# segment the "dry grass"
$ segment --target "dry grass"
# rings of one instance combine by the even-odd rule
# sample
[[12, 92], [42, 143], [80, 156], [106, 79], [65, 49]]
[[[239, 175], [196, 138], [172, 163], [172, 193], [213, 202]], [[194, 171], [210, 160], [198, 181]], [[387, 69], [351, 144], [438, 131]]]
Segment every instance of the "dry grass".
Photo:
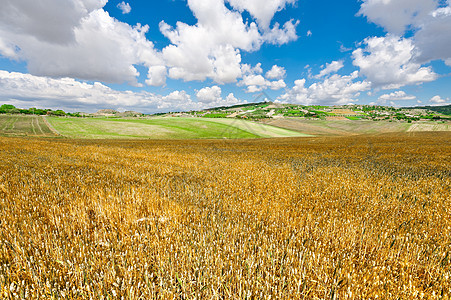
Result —
[[356, 137], [237, 141], [79, 141], [0, 138], [0, 298], [45, 299], [332, 299], [408, 298], [449, 299], [451, 294], [451, 198], [451, 135], [447, 133], [417, 133], [400, 136]]

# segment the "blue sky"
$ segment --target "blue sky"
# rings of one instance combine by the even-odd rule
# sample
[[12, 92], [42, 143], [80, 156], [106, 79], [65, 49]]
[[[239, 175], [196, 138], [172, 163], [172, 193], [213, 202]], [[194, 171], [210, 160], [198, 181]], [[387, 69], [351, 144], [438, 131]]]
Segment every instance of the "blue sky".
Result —
[[0, 16], [0, 102], [13, 104], [19, 107], [38, 107], [91, 112], [103, 108], [151, 112], [187, 110], [251, 102], [263, 91], [275, 101], [308, 105], [373, 104], [400, 106], [423, 105], [443, 105], [451, 103], [451, 7], [449, 1], [429, 0], [365, 0], [361, 1], [265, 0], [165, 0], [158, 1], [78, 0], [44, 0], [31, 3], [27, 0], [3, 0]]

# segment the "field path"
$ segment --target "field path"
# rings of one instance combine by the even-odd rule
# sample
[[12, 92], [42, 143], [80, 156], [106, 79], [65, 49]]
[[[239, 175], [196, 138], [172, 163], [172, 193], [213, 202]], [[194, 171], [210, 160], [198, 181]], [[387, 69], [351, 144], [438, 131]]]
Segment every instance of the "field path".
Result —
[[[41, 133], [42, 134], [44, 134], [44, 130], [43, 132], [42, 128], [39, 123], [39, 118], [36, 118], [35, 121], [36, 121], [36, 125], [38, 129]], [[34, 126], [33, 127], [34, 129]]]
[[37, 135], [36, 128], [35, 124], [34, 124], [36, 120], [37, 122], [37, 118], [31, 118], [30, 122], [31, 124], [31, 128], [34, 134]]
[[44, 122], [53, 133], [59, 136], [64, 136], [58, 132], [48, 121], [46, 118], [46, 116], [41, 116]]

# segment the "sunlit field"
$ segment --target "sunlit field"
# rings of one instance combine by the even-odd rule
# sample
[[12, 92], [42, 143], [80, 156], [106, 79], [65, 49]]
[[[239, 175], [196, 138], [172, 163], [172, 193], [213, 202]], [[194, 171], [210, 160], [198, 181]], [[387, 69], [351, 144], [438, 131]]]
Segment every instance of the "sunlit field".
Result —
[[143, 141], [0, 138], [0, 299], [334, 299], [450, 299], [451, 292], [451, 133], [431, 133], [325, 138], [296, 138], [249, 140], [205, 140]]

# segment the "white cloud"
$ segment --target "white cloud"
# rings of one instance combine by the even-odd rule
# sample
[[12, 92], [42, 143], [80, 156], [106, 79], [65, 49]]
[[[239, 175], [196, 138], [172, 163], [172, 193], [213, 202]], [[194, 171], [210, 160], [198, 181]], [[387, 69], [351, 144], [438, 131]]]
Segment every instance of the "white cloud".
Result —
[[438, 8], [430, 14], [431, 16], [435, 18], [440, 17], [446, 17], [450, 15], [451, 15], [451, 1], [448, 0], [448, 6]]
[[221, 99], [221, 93], [222, 91], [220, 87], [216, 86], [211, 86], [213, 87], [206, 87], [198, 91], [196, 95], [199, 101], [203, 103], [210, 103], [215, 102]]
[[339, 51], [343, 53], [348, 52], [352, 50], [354, 50], [350, 47], [345, 47], [340, 41], [340, 46]]
[[[8, 1], [6, 12], [2, 9], [2, 13], [15, 15], [18, 20], [36, 17], [31, 24], [41, 29], [31, 30], [27, 22], [16, 21], [17, 28], [11, 31], [11, 25], [5, 23], [4, 20], [0, 21], [0, 34], [2, 42], [0, 42], [0, 53], [9, 58], [25, 60], [28, 64], [28, 68], [31, 74], [55, 77], [70, 77], [88, 80], [116, 83], [128, 82], [133, 85], [138, 85], [137, 78], [139, 74], [134, 65], [142, 65], [147, 67], [165, 65], [160, 56], [153, 48], [153, 43], [147, 40], [145, 35], [149, 28], [139, 25], [132, 27], [113, 18], [101, 8], [107, 1], [88, 1], [74, 0], [68, 1], [46, 0], [49, 7], [55, 6], [60, 8], [63, 2], [70, 6], [61, 12], [64, 18], [55, 17], [59, 24], [53, 24], [53, 15], [47, 17], [49, 21], [37, 17], [26, 9], [22, 10], [22, 0], [13, 3]], [[60, 28], [60, 30], [52, 30], [53, 26]]]
[[315, 78], [319, 79], [320, 78], [328, 75], [332, 73], [336, 73], [337, 72], [344, 67], [343, 61], [332, 61], [334, 62], [328, 63], [326, 65]]
[[214, 107], [234, 105], [234, 104], [243, 103], [243, 102], [239, 100], [235, 97], [233, 93], [229, 93], [225, 99], [222, 98], [222, 91], [220, 87], [216, 86], [206, 87], [202, 89], [197, 92], [196, 97], [198, 98], [199, 102], [210, 107]]
[[411, 95], [407, 95], [404, 91], [396, 91], [389, 94], [385, 94], [380, 96], [378, 99], [378, 100], [382, 102], [391, 101], [409, 100], [413, 100], [416, 99], [416, 96]]
[[275, 81], [269, 81], [269, 85], [268, 85], [271, 90], [279, 90], [286, 87], [286, 84], [284, 80], [282, 79]]
[[[112, 83], [126, 82], [139, 87], [137, 65], [149, 69], [146, 82], [150, 85], [164, 85], [167, 77], [189, 81], [210, 79], [219, 84], [231, 83], [242, 77], [241, 51], [257, 51], [263, 43], [282, 44], [297, 39], [296, 28], [298, 21], [290, 20], [281, 27], [277, 22], [270, 28], [270, 23], [275, 13], [296, 0], [269, 0], [263, 5], [258, 5], [257, 1], [246, 2], [237, 0], [230, 6], [226, 6], [224, 0], [189, 0], [188, 5], [198, 21], [192, 26], [178, 21], [174, 29], [163, 21], [160, 24], [160, 30], [169, 40], [171, 44], [160, 51], [155, 50], [153, 43], [145, 37], [150, 27], [141, 25], [131, 26], [111, 17], [103, 8], [108, 0], [45, 0], [31, 2], [27, 0], [4, 0], [0, 12], [0, 55], [13, 59], [26, 61], [29, 71], [34, 75], [49, 76], [57, 78], [67, 77]], [[244, 9], [257, 19], [257, 23], [244, 21], [241, 13]], [[130, 12], [130, 5], [123, 0], [118, 6], [125, 13]]]
[[241, 76], [241, 68], [240, 64], [241, 60], [241, 56], [238, 49], [234, 49], [231, 45], [221, 46], [216, 47], [218, 48], [212, 51], [213, 55], [216, 58], [213, 62], [213, 70], [214, 74], [211, 79], [220, 84], [235, 82], [237, 78]]
[[225, 101], [226, 105], [232, 105], [240, 103], [241, 101], [236, 98], [233, 93], [229, 93], [227, 97], [226, 97], [224, 101]]
[[312, 36], [312, 31], [310, 30], [308, 30], [306, 36], [307, 34], [307, 38], [308, 37]]
[[281, 45], [286, 44], [292, 41], [296, 41], [298, 37], [296, 32], [296, 28], [299, 24], [299, 21], [290, 20], [285, 23], [281, 29], [279, 23], [275, 23], [273, 28], [263, 34], [263, 40], [275, 45]]
[[[26, 0], [3, 0], [1, 4], [0, 15], [0, 29], [7, 32], [11, 35], [24, 36], [30, 36], [34, 37], [38, 40], [54, 44], [66, 44], [75, 42], [75, 37], [74, 28], [80, 25], [81, 21], [92, 12], [103, 7], [108, 0], [65, 0], [67, 1], [51, 0], [30, 1]], [[5, 37], [4, 32], [0, 36]]]
[[122, 11], [122, 14], [127, 14], [131, 12], [131, 5], [130, 7], [129, 3], [125, 3], [124, 1], [120, 3], [116, 6]]
[[278, 90], [282, 88], [286, 87], [286, 85], [283, 79], [282, 79], [275, 81], [270, 81], [264, 78], [262, 75], [258, 74], [248, 74], [250, 75], [245, 75], [242, 80], [237, 84], [240, 86], [246, 86], [246, 92], [249, 93], [253, 93], [262, 91], [268, 88], [272, 89], [273, 90]]
[[241, 12], [245, 10], [249, 12], [257, 21], [260, 26], [264, 29], [269, 28], [270, 23], [274, 16], [276, 12], [283, 10], [287, 4], [295, 4], [296, 0], [265, 0], [263, 4], [261, 0], [227, 0], [231, 5], [233, 7]]
[[263, 69], [261, 67], [261, 63], [257, 63], [254, 67], [248, 64], [242, 64], [241, 66], [242, 74], [246, 75], [251, 74], [261, 74], [263, 73]]
[[153, 66], [155, 67], [150, 67], [148, 73], [148, 79], [146, 80], [146, 84], [152, 86], [162, 86], [166, 84], [167, 68], [164, 66]]
[[353, 52], [353, 64], [360, 68], [360, 74], [366, 76], [369, 81], [376, 87], [380, 87], [384, 89], [389, 89], [398, 88], [407, 85], [433, 81], [437, 78], [437, 74], [434, 73], [431, 67], [423, 67], [415, 61], [416, 49], [411, 39], [401, 38], [391, 35], [384, 37], [373, 37], [365, 39], [363, 43], [367, 46], [364, 49], [360, 48]]
[[437, 0], [363, 0], [359, 14], [366, 16], [368, 20], [381, 26], [389, 32], [397, 34], [401, 34], [411, 25], [419, 25], [422, 21], [430, 12], [436, 8], [437, 4]]
[[198, 102], [192, 100], [190, 95], [183, 91], [174, 91], [165, 96], [147, 92], [120, 91], [114, 90], [109, 87], [98, 82], [92, 84], [75, 80], [71, 78], [56, 79], [0, 70], [0, 97], [6, 103], [25, 108], [34, 107], [57, 109], [62, 109], [66, 111], [78, 111], [93, 112], [101, 108], [109, 108], [127, 110], [134, 110], [147, 113], [163, 111], [183, 111], [204, 109], [210, 107], [234, 105], [245, 102], [239, 100], [230, 92], [226, 98], [221, 98], [221, 89], [217, 86], [200, 90], [197, 94]]
[[261, 63], [259, 63], [254, 67], [250, 67], [252, 66], [246, 64], [242, 65], [242, 71], [243, 75], [242, 79], [238, 84], [238, 86], [246, 86], [246, 93], [252, 93], [259, 92], [269, 88], [273, 90], [277, 90], [287, 87], [283, 79], [282, 79], [285, 75], [286, 72], [284, 68], [279, 66], [275, 65], [266, 73], [265, 77], [272, 79], [280, 79], [271, 81], [266, 79], [262, 74], [263, 70], [261, 67]]
[[425, 18], [420, 28], [414, 36], [415, 43], [420, 50], [420, 52], [418, 60], [422, 62], [426, 62], [438, 59], [442, 59], [448, 66], [451, 66], [451, 52], [448, 50], [451, 49], [451, 4], [447, 4], [449, 6], [440, 8], [434, 11]]
[[390, 33], [398, 35], [402, 34], [408, 27], [415, 31], [412, 40], [417, 50], [417, 56], [414, 61], [422, 64], [439, 59], [443, 60], [447, 65], [451, 66], [451, 53], [449, 50], [451, 47], [451, 1], [446, 1], [428, 0], [364, 0], [361, 7], [360, 14], [367, 16], [369, 20], [385, 28]]
[[333, 105], [348, 104], [356, 101], [361, 92], [369, 90], [372, 85], [366, 81], [353, 81], [358, 78], [358, 72], [356, 71], [351, 74], [346, 76], [341, 76], [337, 74], [325, 79], [321, 82], [311, 84], [309, 87], [305, 87], [306, 81], [305, 79], [296, 80], [293, 88], [278, 98], [279, 101], [293, 103], [297, 103], [307, 105], [315, 104], [328, 105]]
[[439, 95], [437, 95], [433, 97], [428, 101], [434, 105], [448, 105], [449, 103], [448, 104], [449, 99], [446, 100], [441, 98]]
[[68, 111], [83, 111], [92, 112], [102, 108], [116, 108], [120, 107], [129, 110], [137, 110], [143, 112], [152, 112], [172, 110], [182, 110], [199, 109], [205, 107], [201, 103], [193, 102], [187, 94], [183, 91], [175, 91], [166, 96], [159, 95], [147, 92], [117, 91], [98, 82], [91, 84], [77, 81], [71, 78], [54, 79], [46, 77], [35, 76], [28, 74], [0, 71], [0, 97], [6, 102], [21, 107], [27, 108], [33, 106], [45, 108], [60, 109]]
[[265, 74], [266, 78], [271, 79], [280, 79], [284, 78], [286, 74], [286, 70], [282, 67], [276, 65], [272, 65], [274, 66]]
[[241, 84], [247, 86], [266, 86], [267, 82], [267, 80], [261, 75], [256, 75], [250, 74], [252, 75], [248, 75], [244, 76], [242, 81]]
[[[241, 57], [240, 50], [251, 52], [258, 50], [263, 43], [284, 44], [297, 38], [296, 31], [297, 22], [290, 20], [280, 29], [278, 22], [272, 28], [262, 29], [254, 22], [245, 23], [240, 11], [247, 10], [251, 10], [251, 14], [255, 12], [259, 16], [256, 20], [262, 20], [266, 18], [254, 11], [248, 2], [235, 1], [231, 6], [239, 11], [227, 8], [223, 0], [189, 0], [188, 5], [198, 21], [196, 25], [189, 25], [178, 21], [175, 28], [162, 21], [160, 25], [160, 32], [170, 40], [171, 44], [162, 50], [163, 56], [169, 69], [169, 77], [186, 81], [212, 79], [217, 83], [221, 84], [234, 82], [242, 76]], [[285, 5], [274, 7], [272, 14], [268, 14], [270, 21], [277, 9], [282, 9]], [[281, 3], [286, 1], [275, 1]]]
[[191, 0], [187, 3], [198, 20], [198, 24], [191, 26], [184, 23], [178, 22], [176, 28], [171, 27], [163, 21], [160, 24], [160, 31], [169, 39], [172, 44], [163, 49], [163, 56], [169, 69], [169, 77], [176, 79], [182, 79], [186, 81], [197, 80], [203, 81], [207, 78], [212, 78], [219, 83], [225, 83], [234, 82], [241, 74], [241, 57], [238, 49], [249, 51], [257, 49], [262, 44], [256, 23], [252, 23], [248, 25], [243, 23], [241, 15], [237, 12], [233, 12], [227, 9], [222, 1], [209, 1], [208, 5], [198, 0]]
[[162, 97], [160, 95], [161, 100], [157, 109], [165, 111], [172, 110], [170, 111], [179, 110], [190, 110], [197, 109], [201, 107], [200, 103], [193, 102], [191, 99], [191, 96], [182, 90], [183, 91], [174, 91], [167, 95]]

